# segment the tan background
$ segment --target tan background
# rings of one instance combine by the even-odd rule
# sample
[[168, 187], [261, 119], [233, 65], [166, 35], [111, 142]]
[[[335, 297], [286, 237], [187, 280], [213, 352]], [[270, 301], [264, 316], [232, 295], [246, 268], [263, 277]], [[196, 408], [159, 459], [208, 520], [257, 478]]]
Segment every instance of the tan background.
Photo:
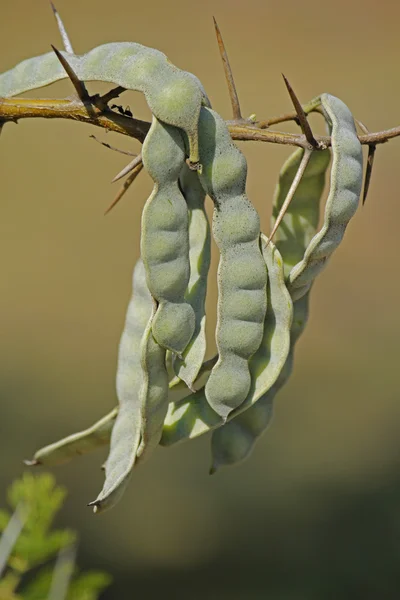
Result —
[[[155, 597], [160, 591], [165, 599], [210, 598], [300, 600], [304, 598], [398, 598], [400, 476], [399, 321], [399, 140], [379, 148], [367, 206], [356, 214], [343, 244], [313, 290], [310, 323], [298, 347], [294, 376], [277, 401], [274, 422], [247, 463], [209, 478], [209, 437], [157, 453], [134, 477], [129, 490], [115, 510], [96, 518], [84, 504], [95, 497], [102, 484], [102, 452], [54, 471], [59, 482], [68, 486], [69, 496], [61, 521], [81, 531], [81, 562], [91, 567], [102, 566], [113, 573], [117, 582], [107, 598]], [[34, 449], [91, 423], [113, 406], [116, 352], [130, 290], [131, 271], [138, 254], [140, 214], [152, 184], [143, 175], [123, 203], [105, 219], [103, 212], [117, 190], [108, 183], [127, 160], [89, 140], [90, 132], [126, 148], [139, 148], [136, 143], [72, 122], [31, 120], [5, 126], [1, 140], [0, 296], [1, 300], [0, 392], [1, 396], [1, 504], [7, 483], [22, 472], [21, 459], [31, 456]], [[324, 91], [340, 96], [372, 131], [399, 124], [400, 74], [398, 70], [400, 4], [388, 1], [338, 0], [334, 3], [250, 0], [119, 2], [58, 0], [58, 6], [78, 53], [108, 41], [135, 41], [163, 50], [175, 64], [196, 74], [202, 81], [216, 109], [229, 119], [230, 109], [212, 24], [212, 14], [219, 21], [234, 71], [244, 113], [266, 118], [291, 109], [280, 73], [285, 72], [303, 102]], [[62, 47], [51, 11], [45, 0], [0, 0], [0, 72], [25, 58], [48, 51], [50, 42]], [[288, 148], [249, 143], [240, 145], [249, 160], [249, 194], [259, 210], [266, 233], [277, 174]], [[137, 116], [148, 118], [147, 108], [138, 93], [121, 97]], [[71, 85], [67, 81], [34, 95], [71, 96]]]

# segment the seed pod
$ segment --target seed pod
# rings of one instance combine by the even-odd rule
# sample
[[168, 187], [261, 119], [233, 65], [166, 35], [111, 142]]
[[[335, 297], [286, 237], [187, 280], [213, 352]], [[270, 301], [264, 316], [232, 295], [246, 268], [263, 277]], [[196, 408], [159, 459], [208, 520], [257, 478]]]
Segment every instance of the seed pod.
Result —
[[154, 188], [144, 207], [142, 216], [141, 253], [146, 270], [146, 281], [151, 294], [159, 304], [152, 326], [154, 338], [164, 348], [178, 354], [183, 352], [191, 339], [195, 329], [195, 314], [191, 305], [184, 300], [190, 274], [189, 251], [189, 228], [187, 204], [179, 188], [178, 181], [185, 157], [183, 140], [179, 130], [160, 122], [154, 116], [152, 125], [143, 145], [142, 156], [144, 165], [154, 182]]
[[87, 429], [64, 438], [37, 451], [31, 461], [24, 461], [29, 466], [39, 465], [47, 467], [53, 467], [68, 462], [73, 458], [90, 452], [109, 443], [112, 429], [118, 412], [118, 408], [114, 408], [111, 412]]
[[116, 386], [119, 403], [119, 412], [111, 434], [110, 449], [106, 464], [105, 473], [106, 477], [103, 488], [97, 499], [92, 504], [96, 512], [110, 507], [116, 503], [121, 496], [130, 478], [135, 461], [141, 438], [141, 400], [139, 391], [143, 382], [140, 349], [142, 340], [152, 314], [152, 300], [146, 285], [144, 264], [139, 260], [136, 265], [133, 274], [133, 293], [128, 308], [124, 327], [119, 347]]
[[181, 173], [179, 182], [184, 197], [186, 201], [189, 213], [189, 249], [190, 277], [184, 298], [193, 308], [195, 315], [195, 329], [191, 340], [183, 353], [182, 359], [176, 356], [174, 360], [174, 369], [177, 376], [185, 382], [188, 387], [192, 389], [203, 362], [206, 349], [206, 338], [205, 329], [206, 321], [205, 308], [207, 285], [207, 280], [210, 263], [210, 230], [207, 215], [205, 209], [205, 194], [198, 177], [197, 173], [191, 170], [185, 165]]
[[[213, 460], [212, 472], [216, 471], [218, 467], [239, 462], [248, 456], [256, 439], [263, 429], [266, 428], [272, 415], [272, 402], [263, 403], [265, 396], [276, 382], [286, 362], [290, 348], [290, 329], [292, 321], [292, 302], [285, 284], [282, 258], [271, 241], [263, 251], [268, 273], [268, 306], [264, 326], [264, 334], [260, 348], [250, 361], [250, 370], [252, 377], [252, 392], [241, 407], [243, 412], [236, 416], [232, 415], [232, 421], [213, 432], [212, 441], [212, 448]], [[263, 235], [262, 240], [265, 246], [267, 240]]]
[[324, 222], [322, 228], [313, 238], [307, 248], [303, 258], [291, 271], [289, 277], [289, 290], [294, 300], [298, 299], [309, 290], [313, 281], [325, 266], [327, 261], [343, 239], [346, 227], [357, 209], [363, 181], [363, 165], [362, 148], [357, 136], [354, 120], [348, 107], [339, 99], [328, 94], [322, 94], [321, 101], [325, 114], [331, 128], [333, 160], [331, 172], [330, 190], [325, 209]]
[[[321, 99], [323, 107], [332, 126], [332, 141], [333, 161], [330, 191], [326, 206], [324, 226], [318, 234], [314, 236], [318, 221], [318, 202], [314, 205], [309, 201], [313, 196], [318, 199], [322, 192], [322, 182], [327, 163], [322, 153], [313, 153], [315, 170], [310, 171], [310, 163], [308, 169], [310, 180], [306, 179], [307, 170], [290, 206], [290, 213], [285, 215], [285, 221], [278, 230], [277, 243], [285, 253], [286, 273], [289, 273], [290, 289], [295, 300], [294, 307], [294, 319], [291, 331], [291, 350], [284, 370], [276, 385], [260, 402], [268, 407], [279, 389], [285, 384], [292, 370], [294, 345], [304, 329], [308, 314], [308, 293], [313, 281], [343, 237], [346, 226], [357, 207], [362, 184], [362, 154], [351, 113], [341, 101], [331, 96], [324, 94]], [[252, 448], [251, 414], [250, 424], [241, 421], [247, 413], [251, 413], [252, 409], [233, 420], [236, 426], [233, 432], [218, 430], [214, 432], [212, 445], [214, 458], [213, 470], [223, 465], [233, 464], [242, 460], [249, 454]], [[296, 157], [298, 150], [284, 166], [274, 206], [274, 217], [278, 214], [281, 203], [279, 197], [284, 197], [291, 184], [285, 185], [286, 178], [293, 179], [300, 156]], [[301, 207], [301, 187], [311, 192], [305, 205]], [[294, 259], [298, 261], [306, 246], [304, 258], [290, 271]], [[304, 220], [308, 220], [308, 227], [304, 227]], [[300, 242], [299, 235], [304, 236], [304, 241]], [[231, 440], [232, 435], [236, 435], [236, 441]], [[257, 436], [252, 436], [254, 445]], [[290, 175], [292, 164], [294, 168]]]
[[[288, 355], [290, 344], [290, 337], [289, 332], [292, 319], [292, 303], [284, 283], [282, 259], [271, 242], [264, 250], [264, 255], [271, 273], [271, 278], [269, 288], [269, 297], [270, 303], [267, 313], [263, 335], [262, 342], [258, 351], [250, 360], [251, 386], [250, 392], [244, 403], [228, 416], [228, 421], [236, 418], [259, 400], [270, 388], [276, 381]], [[163, 436], [161, 441], [162, 445], [170, 445], [188, 438], [191, 439], [223, 425], [224, 419], [216, 414], [207, 407], [204, 388], [197, 392], [170, 406], [164, 425]], [[264, 235], [263, 240], [265, 245], [266, 239]]]
[[[67, 52], [61, 52], [80, 80], [108, 82], [127, 89], [141, 91], [145, 96], [151, 112], [161, 121], [180, 128], [187, 133], [189, 145], [189, 160], [194, 166], [199, 162], [198, 141], [198, 121], [201, 104], [210, 104], [200, 82], [195, 76], [179, 69], [170, 63], [165, 55], [160, 51], [130, 42], [106, 43], [80, 57]], [[25, 60], [12, 69], [0, 75], [0, 97], [14, 96], [26, 91], [43, 87], [68, 76], [54, 53], [49, 53]]]
[[[304, 254], [306, 245], [315, 233], [318, 221], [320, 199], [323, 191], [323, 172], [320, 162], [327, 168], [328, 164], [326, 152], [318, 152], [323, 158], [314, 158], [317, 153], [313, 154], [310, 160], [308, 175], [299, 185], [290, 205], [290, 211], [286, 213], [275, 237], [277, 248], [288, 251], [289, 261]], [[170, 406], [165, 423], [161, 444], [169, 445], [193, 438], [221, 426], [222, 422], [206, 405], [204, 390], [199, 390], [196, 394]], [[266, 414], [270, 413], [268, 407], [275, 395], [290, 375], [293, 356], [294, 342], [297, 338], [294, 331], [302, 331], [305, 325], [308, 303], [308, 293], [304, 298], [294, 304], [291, 331], [291, 343], [289, 355], [278, 379], [275, 383], [264, 375], [269, 372], [268, 365], [270, 352], [263, 349], [268, 347], [268, 326], [264, 332], [264, 340], [257, 357], [265, 357], [265, 363], [259, 367], [259, 379], [255, 383], [252, 399], [256, 398], [256, 405], [266, 405]], [[297, 170], [296, 165], [300, 162], [302, 150], [296, 151], [283, 166], [280, 176], [280, 182], [275, 194], [272, 222], [272, 227]], [[286, 275], [291, 267], [291, 262], [286, 262], [286, 253], [282, 255], [284, 271]], [[264, 392], [258, 393], [261, 384], [265, 385]], [[302, 233], [306, 220], [307, 226], [307, 234]], [[252, 410], [250, 406], [244, 414]], [[273, 315], [270, 310], [268, 318]], [[244, 407], [248, 407], [247, 400]], [[269, 391], [265, 392], [271, 384]], [[284, 307], [285, 303], [279, 305]]]
[[[24, 461], [29, 466], [36, 466], [36, 465], [48, 467], [56, 466], [68, 462], [75, 457], [80, 456], [93, 451], [102, 446], [109, 445], [113, 426], [119, 410], [118, 405], [109, 413], [86, 430], [72, 434], [54, 443], [39, 449], [35, 454], [32, 460]], [[180, 378], [174, 377], [169, 384], [169, 393], [168, 398], [169, 402], [177, 402], [187, 395], [187, 386]], [[213, 365], [216, 361], [212, 359], [203, 363], [198, 376], [200, 381], [209, 374]], [[105, 471], [106, 463], [102, 467]]]
[[251, 382], [248, 361], [261, 345], [266, 308], [266, 288], [267, 274], [259, 243], [260, 228], [258, 214], [244, 193], [247, 174], [247, 164], [243, 155], [233, 143], [224, 120], [215, 111], [202, 107], [199, 124], [199, 136], [203, 169], [199, 175], [203, 188], [215, 204], [213, 219], [213, 235], [220, 251], [220, 260], [218, 270], [218, 294], [216, 341], [219, 358], [211, 373], [205, 388], [206, 398], [212, 408], [225, 421], [231, 411], [241, 405], [249, 393]]

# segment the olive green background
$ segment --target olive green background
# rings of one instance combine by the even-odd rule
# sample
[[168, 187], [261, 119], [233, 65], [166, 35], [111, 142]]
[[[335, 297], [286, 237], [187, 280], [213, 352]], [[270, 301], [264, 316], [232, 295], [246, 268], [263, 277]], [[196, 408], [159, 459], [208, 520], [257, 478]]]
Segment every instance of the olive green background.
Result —
[[[86, 566], [107, 568], [115, 577], [115, 585], [103, 598], [225, 599], [252, 600], [271, 598], [279, 600], [399, 598], [400, 529], [399, 266], [399, 140], [378, 148], [368, 202], [349, 226], [343, 243], [313, 289], [310, 322], [298, 346], [294, 374], [278, 398], [273, 424], [247, 462], [209, 478], [209, 437], [169, 449], [160, 449], [133, 477], [130, 488], [118, 506], [103, 516], [94, 516], [85, 504], [96, 497], [102, 483], [103, 451], [55, 470], [58, 481], [68, 486], [69, 496], [60, 521], [81, 531], [80, 562]], [[22, 458], [28, 458], [40, 446], [86, 426], [112, 408], [116, 401], [114, 386], [117, 347], [130, 292], [131, 270], [138, 255], [141, 211], [152, 184], [144, 173], [121, 204], [107, 218], [102, 215], [117, 190], [109, 182], [128, 160], [89, 140], [89, 133], [125, 148], [138, 149], [138, 143], [74, 122], [32, 120], [5, 126], [1, 138], [0, 296], [1, 300], [0, 391], [1, 396], [0, 459], [1, 504], [6, 486], [23, 471]], [[135, 41], [163, 50], [173, 63], [196, 74], [202, 81], [216, 110], [230, 119], [230, 106], [212, 23], [212, 14], [217, 18], [228, 50], [244, 114], [266, 118], [292, 109], [281, 78], [283, 71], [303, 102], [324, 91], [338, 95], [372, 131], [399, 124], [399, 4], [385, 0], [338, 0], [334, 3], [250, 0], [118, 2], [58, 0], [58, 6], [78, 54], [107, 41]], [[51, 43], [61, 46], [51, 10], [46, 0], [0, 0], [0, 72], [25, 58], [48, 51]], [[279, 169], [290, 148], [249, 142], [240, 144], [249, 161], [248, 192], [259, 212], [267, 234], [272, 196]], [[140, 118], [150, 117], [142, 96], [133, 93], [121, 97]], [[64, 82], [30, 95], [62, 97], [74, 95], [70, 82]], [[208, 307], [211, 324], [215, 316], [215, 259]]]

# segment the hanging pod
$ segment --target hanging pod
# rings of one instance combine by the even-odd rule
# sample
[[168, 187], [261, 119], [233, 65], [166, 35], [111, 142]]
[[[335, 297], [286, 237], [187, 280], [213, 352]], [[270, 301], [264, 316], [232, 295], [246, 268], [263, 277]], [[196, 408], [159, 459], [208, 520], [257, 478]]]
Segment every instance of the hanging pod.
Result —
[[259, 243], [260, 227], [258, 214], [247, 197], [245, 191], [247, 164], [243, 155], [233, 143], [224, 120], [215, 112], [203, 106], [200, 113], [199, 130], [202, 170], [199, 177], [203, 187], [214, 203], [213, 223], [212, 227], [213, 235], [220, 252], [218, 271], [218, 294], [216, 340], [219, 358], [205, 386], [205, 393], [208, 403], [223, 420], [246, 399], [252, 384], [248, 361], [261, 345], [266, 308], [266, 288], [267, 274]]
[[333, 157], [330, 178], [330, 189], [325, 208], [324, 220], [322, 228], [311, 240], [306, 250], [303, 259], [290, 271], [288, 286], [294, 300], [298, 299], [309, 290], [313, 281], [326, 265], [327, 261], [342, 240], [348, 223], [357, 210], [363, 181], [363, 163], [362, 148], [358, 138], [353, 117], [347, 106], [340, 99], [324, 93], [321, 97], [321, 102], [331, 133], [331, 145]]
[[184, 144], [181, 134], [178, 129], [164, 124], [153, 117], [152, 125], [143, 145], [142, 154], [144, 166], [154, 182], [154, 188], [144, 207], [142, 214], [141, 243], [141, 254], [146, 270], [147, 285], [158, 306], [152, 325], [153, 334], [157, 342], [164, 348], [178, 354], [183, 352], [193, 336], [195, 329], [195, 314], [192, 306], [184, 299], [190, 276], [189, 247], [189, 219], [187, 205], [178, 184], [185, 157]]

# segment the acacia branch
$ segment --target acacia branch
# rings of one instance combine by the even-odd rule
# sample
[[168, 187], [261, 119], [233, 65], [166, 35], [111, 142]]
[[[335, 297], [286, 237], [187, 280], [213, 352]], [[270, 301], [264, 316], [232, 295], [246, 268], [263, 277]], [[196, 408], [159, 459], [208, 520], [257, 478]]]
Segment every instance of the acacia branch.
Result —
[[[116, 113], [107, 107], [102, 98], [96, 96], [91, 98], [90, 106], [94, 109], [94, 114], [89, 114], [86, 105], [78, 100], [70, 99], [36, 99], [14, 98], [0, 98], [0, 123], [15, 122], [24, 118], [63, 118], [87, 123], [134, 138], [143, 144], [151, 123]], [[249, 120], [247, 125], [243, 120], [226, 122], [233, 140], [240, 141], [258, 141], [295, 146], [309, 149], [310, 145], [303, 134], [288, 133], [268, 130], [267, 126], [286, 121], [294, 120], [298, 118], [296, 113], [289, 113], [280, 117], [254, 123]], [[400, 136], [400, 126], [386, 130], [360, 135], [359, 139], [362, 144], [367, 145], [384, 143], [393, 138]], [[316, 140], [322, 148], [331, 146], [331, 138], [327, 136], [315, 136]], [[303, 107], [306, 113], [316, 109], [315, 102], [310, 111], [311, 103]]]

